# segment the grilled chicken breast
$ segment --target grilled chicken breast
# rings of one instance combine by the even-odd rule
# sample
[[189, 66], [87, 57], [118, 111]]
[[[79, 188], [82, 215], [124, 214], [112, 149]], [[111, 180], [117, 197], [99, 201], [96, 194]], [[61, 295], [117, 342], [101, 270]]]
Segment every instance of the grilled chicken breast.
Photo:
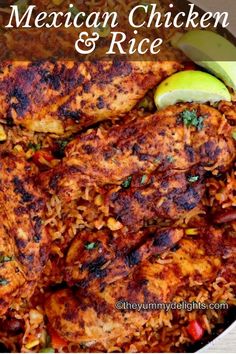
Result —
[[15, 303], [19, 303], [21, 298], [25, 298], [33, 293], [35, 287], [35, 283], [38, 279], [47, 258], [48, 251], [50, 244], [45, 228], [43, 226], [43, 217], [45, 202], [45, 198], [43, 194], [34, 183], [33, 179], [35, 174], [34, 168], [22, 158], [6, 152], [0, 154], [0, 170], [1, 174], [0, 189], [0, 216], [1, 220], [0, 231], [0, 316], [11, 306], [13, 308]]
[[[224, 171], [231, 163], [235, 155], [234, 143], [231, 134], [231, 128], [223, 116], [215, 109], [205, 105], [193, 104], [185, 104], [177, 106], [173, 106], [153, 115], [125, 123], [120, 126], [114, 126], [106, 130], [101, 128], [90, 130], [71, 142], [66, 149], [66, 155], [61, 164], [52, 170], [41, 174], [40, 179], [44, 189], [51, 194], [58, 194], [63, 204], [80, 198], [82, 190], [88, 186], [96, 189], [109, 209], [109, 213], [131, 230], [139, 230], [146, 222], [157, 218], [172, 219], [178, 219], [199, 205], [205, 190], [205, 182], [204, 175], [206, 171]], [[189, 114], [194, 116], [195, 120], [201, 122], [201, 126], [186, 126], [183, 120], [183, 114]], [[98, 209], [95, 201], [91, 200], [90, 207]]]
[[111, 283], [128, 275], [133, 269], [136, 266], [146, 259], [163, 252], [172, 247], [183, 237], [184, 233], [182, 229], [173, 229], [169, 228], [163, 229], [158, 229], [153, 227], [136, 233], [124, 234], [120, 232], [113, 233], [107, 229], [96, 232], [90, 231], [84, 231], [78, 234], [73, 241], [66, 256], [65, 269], [65, 279], [71, 287], [73, 285], [84, 288], [88, 285], [90, 289], [100, 289]]
[[155, 86], [163, 79], [179, 69], [180, 65], [175, 62], [130, 62], [113, 60], [115, 61], [87, 62], [78, 63], [74, 62], [6, 62], [0, 64], [0, 119], [5, 122], [21, 125], [29, 130], [48, 133], [62, 134], [69, 130], [76, 131], [100, 121], [120, 116], [131, 110], [144, 95], [147, 91]]
[[[183, 104], [170, 107], [153, 115], [117, 126], [116, 125], [107, 130], [99, 129], [90, 130], [71, 142], [66, 148], [66, 156], [61, 164], [52, 171], [42, 175], [42, 184], [52, 193], [56, 193], [68, 201], [77, 198], [79, 189], [84, 186], [93, 185], [102, 186], [112, 184], [120, 184], [130, 176], [137, 174], [149, 174], [155, 172], [163, 172], [171, 170], [187, 171], [192, 167], [197, 165], [210, 170], [226, 170], [235, 155], [234, 143], [231, 134], [231, 128], [223, 116], [215, 109], [206, 105], [192, 104]], [[184, 123], [182, 118], [185, 111], [196, 112], [196, 119], [203, 119], [201, 129], [191, 125], [187, 127]]]
[[132, 177], [129, 188], [121, 188], [115, 191], [113, 189], [104, 191], [103, 200], [106, 200], [111, 214], [124, 225], [134, 231], [141, 228], [150, 221], [153, 221], [159, 218], [177, 220], [184, 217], [192, 210], [197, 207], [202, 208], [200, 203], [205, 191], [204, 171], [200, 168], [195, 168], [185, 172], [180, 172], [168, 171], [164, 173], [155, 173], [148, 175], [136, 175]]
[[220, 231], [213, 228], [201, 230], [199, 236], [184, 238], [178, 243], [179, 249], [169, 255], [171, 262], [164, 264], [147, 260], [143, 262], [127, 277], [121, 281], [117, 281], [100, 290], [90, 291], [89, 286], [86, 290], [66, 289], [60, 290], [50, 295], [45, 302], [46, 312], [50, 323], [62, 337], [70, 341], [79, 343], [89, 341], [101, 342], [118, 338], [123, 342], [143, 326], [150, 317], [159, 316], [159, 311], [121, 311], [116, 308], [116, 303], [123, 300], [132, 303], [156, 303], [172, 301], [175, 295], [181, 287], [188, 286], [190, 278], [200, 284], [214, 281], [220, 273], [222, 264], [222, 257], [225, 251], [224, 240]]

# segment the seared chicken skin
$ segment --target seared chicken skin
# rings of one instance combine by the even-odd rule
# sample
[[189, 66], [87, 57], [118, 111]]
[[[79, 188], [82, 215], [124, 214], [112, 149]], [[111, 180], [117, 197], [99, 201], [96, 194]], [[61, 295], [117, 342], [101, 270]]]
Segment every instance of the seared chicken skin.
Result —
[[206, 230], [200, 230], [200, 235], [193, 237], [183, 238], [179, 243], [179, 249], [169, 255], [171, 262], [164, 264], [147, 260], [143, 262], [126, 278], [121, 281], [117, 281], [100, 290], [90, 291], [89, 286], [86, 290], [66, 289], [52, 293], [45, 302], [46, 312], [50, 323], [62, 337], [70, 341], [79, 343], [89, 341], [96, 341], [101, 342], [118, 338], [122, 342], [142, 327], [150, 317], [159, 316], [159, 311], [121, 311], [116, 308], [116, 302], [123, 300], [132, 303], [139, 303], [168, 302], [172, 300], [180, 287], [188, 286], [190, 278], [200, 284], [214, 281], [221, 274], [222, 258], [226, 249], [223, 245], [225, 241], [220, 230], [210, 228]]
[[27, 62], [0, 63], [0, 119], [9, 123], [15, 123], [33, 131], [49, 133], [62, 134], [68, 130], [76, 131], [100, 121], [120, 116], [130, 111], [145, 94], [150, 89], [156, 86], [161, 80], [180, 69], [180, 65], [175, 62], [130, 62], [113, 60], [115, 61], [81, 62], [39, 62], [35, 63]]
[[111, 214], [124, 225], [134, 231], [143, 227], [150, 220], [154, 220], [158, 218], [176, 220], [184, 217], [190, 211], [197, 207], [201, 207], [200, 203], [205, 191], [204, 171], [199, 168], [189, 170], [185, 173], [169, 171], [169, 172], [146, 175], [136, 175], [132, 178], [129, 188], [121, 188], [117, 191], [112, 190], [108, 192], [104, 191], [103, 199], [107, 201], [109, 208]]
[[[51, 171], [41, 175], [42, 184], [52, 193], [56, 193], [67, 201], [78, 198], [80, 187], [91, 185], [103, 186], [109, 184], [120, 184], [133, 174], [147, 174], [174, 170], [187, 171], [192, 167], [197, 165], [210, 170], [226, 170], [236, 154], [231, 132], [231, 128], [223, 116], [215, 109], [206, 105], [192, 104], [183, 104], [176, 106], [172, 106], [153, 115], [117, 126], [116, 125], [107, 130], [99, 129], [90, 130], [71, 142], [66, 148], [66, 156], [61, 164]], [[194, 126], [186, 127], [182, 119], [182, 115], [186, 110], [197, 114], [197, 118], [203, 118], [202, 128], [200, 129]]]
[[47, 258], [49, 245], [49, 240], [45, 229], [43, 226], [43, 215], [45, 202], [45, 198], [43, 194], [35, 185], [33, 180], [35, 173], [30, 165], [22, 158], [6, 152], [0, 154], [0, 171], [1, 175], [0, 188], [0, 214], [1, 218], [0, 233], [0, 316], [11, 306], [13, 308], [15, 303], [19, 303], [21, 298], [26, 298], [31, 295], [34, 290], [34, 285], [40, 274]]
[[[95, 198], [91, 196], [88, 200], [85, 194], [73, 202], [74, 207], [82, 205], [88, 207], [90, 211], [89, 215], [84, 214], [84, 219], [90, 223], [90, 226], [100, 230], [102, 225], [107, 225], [114, 230], [110, 217], [113, 216], [114, 226], [116, 230], [125, 227], [126, 230], [133, 233], [149, 225], [157, 224], [162, 220], [169, 221], [183, 219], [188, 217], [193, 209], [198, 208], [197, 214], [205, 211], [201, 201], [206, 189], [206, 182], [204, 178], [204, 171], [198, 167], [185, 172], [179, 172], [171, 171], [163, 173], [155, 173], [148, 175], [135, 175], [128, 179], [120, 186], [108, 185], [103, 188], [100, 188]], [[96, 221], [101, 219], [101, 223]]]
[[150, 228], [137, 232], [124, 235], [120, 232], [113, 233], [107, 230], [102, 230], [97, 232], [85, 231], [79, 233], [72, 243], [66, 256], [65, 269], [65, 279], [70, 286], [75, 285], [78, 287], [84, 287], [89, 286], [89, 290], [103, 288], [109, 284], [128, 275], [132, 270], [136, 266], [146, 259], [163, 252], [172, 247], [183, 237], [184, 233], [182, 229], [172, 229], [168, 228], [164, 229]]

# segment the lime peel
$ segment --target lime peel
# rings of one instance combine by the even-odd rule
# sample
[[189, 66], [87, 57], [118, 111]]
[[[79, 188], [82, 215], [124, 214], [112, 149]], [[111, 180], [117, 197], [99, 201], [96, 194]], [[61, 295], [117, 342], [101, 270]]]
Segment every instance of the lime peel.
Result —
[[174, 74], [162, 82], [157, 88], [154, 95], [155, 105], [156, 103], [157, 108], [161, 109], [173, 104], [181, 102], [191, 102], [204, 103], [209, 102], [213, 104], [222, 100], [231, 101], [231, 96], [226, 86], [219, 80], [213, 76], [207, 73], [199, 71], [190, 70], [184, 71]]

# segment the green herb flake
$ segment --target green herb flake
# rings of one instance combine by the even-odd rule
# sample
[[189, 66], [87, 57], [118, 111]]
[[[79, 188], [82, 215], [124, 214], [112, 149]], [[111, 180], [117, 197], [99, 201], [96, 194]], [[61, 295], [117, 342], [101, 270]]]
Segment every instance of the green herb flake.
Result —
[[174, 162], [174, 157], [172, 156], [167, 156], [167, 161], [170, 163]]
[[96, 248], [97, 247], [97, 243], [95, 242], [87, 242], [85, 245], [86, 250], [92, 250]]
[[198, 116], [196, 110], [188, 111], [190, 110], [184, 110], [180, 115], [181, 118], [185, 126], [189, 127], [192, 126], [196, 127], [198, 131], [202, 130], [203, 127], [204, 117], [200, 116]]
[[9, 284], [9, 281], [7, 279], [1, 278], [0, 279], [0, 286], [3, 286]]
[[61, 150], [62, 148], [64, 150], [67, 145], [68, 145], [69, 141], [67, 140], [58, 140], [57, 143]]
[[148, 99], [146, 97], [138, 104], [138, 108], [145, 108], [143, 109], [148, 108]]
[[35, 235], [33, 238], [33, 239], [35, 243], [39, 243], [41, 239], [40, 235]]
[[154, 108], [154, 102], [152, 97], [147, 96], [138, 104], [138, 108], [140, 109], [144, 109], [145, 111], [149, 111], [151, 112]]
[[232, 136], [235, 141], [236, 139], [236, 130], [232, 131]]
[[188, 177], [188, 181], [191, 183], [197, 182], [199, 180], [199, 176], [197, 175], [195, 176], [190, 176]]
[[156, 157], [153, 162], [155, 164], [159, 164], [161, 162], [161, 158], [160, 157]]
[[38, 144], [33, 143], [29, 143], [28, 145], [28, 149], [31, 149], [36, 152], [37, 151], [41, 149], [41, 144], [37, 143]]
[[221, 304], [225, 304], [226, 302], [226, 300], [223, 300], [223, 299], [218, 302]]
[[141, 179], [141, 184], [145, 184], [146, 180], [147, 180], [147, 176], [145, 175], [143, 175]]
[[69, 142], [69, 140], [59, 139], [61, 140], [57, 140], [57, 146], [56, 157], [59, 158], [65, 157], [64, 156], [65, 151], [64, 151]]
[[13, 257], [9, 256], [2, 256], [4, 255], [0, 256], [0, 264], [3, 263], [12, 261]]
[[126, 189], [128, 189], [130, 187], [132, 180], [132, 176], [129, 176], [122, 184], [121, 186]]
[[46, 348], [51, 347], [51, 338], [49, 334], [47, 332], [46, 334], [46, 342], [44, 343], [46, 343], [45, 347], [48, 347]]
[[54, 348], [50, 347], [45, 347], [47, 348], [41, 348], [43, 349], [39, 350], [39, 353], [55, 353], [55, 352]]

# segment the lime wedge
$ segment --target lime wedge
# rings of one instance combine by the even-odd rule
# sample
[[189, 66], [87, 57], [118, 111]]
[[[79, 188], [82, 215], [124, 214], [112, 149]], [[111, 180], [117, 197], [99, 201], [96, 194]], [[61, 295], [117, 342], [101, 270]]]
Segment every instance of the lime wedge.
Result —
[[169, 77], [160, 84], [155, 91], [154, 98], [157, 108], [161, 109], [173, 104], [180, 102], [191, 102], [204, 103], [209, 102], [213, 104], [222, 100], [231, 101], [231, 96], [226, 86], [219, 80], [215, 77], [210, 74], [204, 72], [198, 71], [189, 70], [176, 73]]
[[199, 30], [194, 30], [186, 33], [179, 38], [174, 38], [172, 42], [173, 45], [184, 52], [184, 54], [197, 64], [203, 67], [220, 79], [228, 86], [236, 90], [236, 48], [233, 44], [223, 37], [216, 33], [211, 31]]

